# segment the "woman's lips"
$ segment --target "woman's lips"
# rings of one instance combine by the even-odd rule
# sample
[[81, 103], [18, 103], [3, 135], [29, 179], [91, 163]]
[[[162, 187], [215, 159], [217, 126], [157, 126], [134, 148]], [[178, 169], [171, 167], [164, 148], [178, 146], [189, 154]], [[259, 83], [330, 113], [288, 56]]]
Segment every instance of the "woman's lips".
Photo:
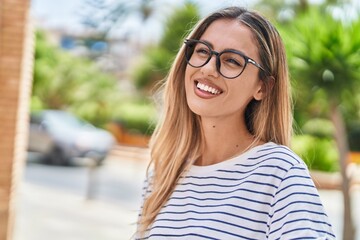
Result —
[[203, 98], [207, 99], [215, 97], [219, 95], [223, 92], [219, 87], [203, 82], [198, 81], [194, 81], [195, 87], [195, 94], [200, 97]]

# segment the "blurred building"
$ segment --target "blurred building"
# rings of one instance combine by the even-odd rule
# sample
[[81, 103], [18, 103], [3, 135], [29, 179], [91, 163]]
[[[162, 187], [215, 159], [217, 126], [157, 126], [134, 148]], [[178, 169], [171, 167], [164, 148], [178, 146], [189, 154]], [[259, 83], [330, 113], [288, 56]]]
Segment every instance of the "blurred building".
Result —
[[0, 239], [4, 240], [8, 240], [12, 239], [13, 224], [15, 215], [14, 210], [15, 209], [16, 187], [21, 175], [25, 154], [27, 140], [29, 99], [31, 88], [33, 52], [33, 37], [31, 23], [29, 20], [29, 0], [18, 1], [8, 0], [0, 0], [0, 21], [1, 25], [0, 32], [0, 120], [1, 124], [0, 129], [0, 231]]
[[142, 46], [137, 42], [127, 37], [126, 35], [121, 37], [117, 36], [108, 37], [104, 37], [95, 32], [86, 30], [74, 32], [74, 30], [63, 28], [44, 28], [37, 20], [37, 27], [41, 29], [46, 33], [49, 40], [55, 45], [68, 52], [80, 57], [86, 57], [96, 62], [103, 71], [114, 73], [120, 79], [126, 76], [127, 71], [131, 65], [132, 62], [141, 54]]

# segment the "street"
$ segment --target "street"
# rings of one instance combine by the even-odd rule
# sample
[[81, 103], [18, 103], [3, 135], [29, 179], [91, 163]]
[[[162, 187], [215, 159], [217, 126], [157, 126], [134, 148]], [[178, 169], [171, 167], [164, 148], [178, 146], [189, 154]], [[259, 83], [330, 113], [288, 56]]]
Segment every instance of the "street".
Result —
[[136, 159], [130, 156], [125, 157], [118, 154], [111, 154], [106, 160], [103, 165], [93, 172], [92, 200], [87, 200], [90, 168], [86, 166], [74, 166], [70, 167], [50, 166], [37, 163], [28, 163], [24, 171], [23, 180], [18, 188], [17, 205], [14, 240], [95, 240], [130, 239], [135, 230], [138, 211], [141, 201], [141, 189], [146, 169], [147, 161]]

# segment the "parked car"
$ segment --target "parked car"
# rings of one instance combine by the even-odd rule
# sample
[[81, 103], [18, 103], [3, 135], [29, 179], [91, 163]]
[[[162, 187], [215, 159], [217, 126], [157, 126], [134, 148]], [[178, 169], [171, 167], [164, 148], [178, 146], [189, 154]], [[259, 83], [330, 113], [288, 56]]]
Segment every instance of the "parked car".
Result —
[[40, 160], [46, 163], [58, 165], [67, 165], [73, 163], [72, 161], [76, 158], [90, 158], [95, 160], [97, 164], [100, 164], [105, 158], [115, 142], [114, 137], [110, 133], [105, 130], [97, 128], [90, 124], [79, 119], [70, 113], [58, 110], [44, 110], [44, 111], [32, 113], [30, 121], [28, 152], [35, 153], [40, 157]]

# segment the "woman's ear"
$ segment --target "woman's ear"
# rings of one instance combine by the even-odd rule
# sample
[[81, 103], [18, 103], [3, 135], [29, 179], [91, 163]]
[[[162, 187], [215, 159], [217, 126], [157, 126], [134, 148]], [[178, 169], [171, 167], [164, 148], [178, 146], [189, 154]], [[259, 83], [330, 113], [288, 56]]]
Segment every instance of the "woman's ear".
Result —
[[255, 100], [259, 101], [263, 99], [266, 95], [267, 94], [271, 91], [275, 83], [275, 81], [274, 77], [271, 76], [264, 80], [260, 80], [260, 83], [257, 90], [253, 96]]

